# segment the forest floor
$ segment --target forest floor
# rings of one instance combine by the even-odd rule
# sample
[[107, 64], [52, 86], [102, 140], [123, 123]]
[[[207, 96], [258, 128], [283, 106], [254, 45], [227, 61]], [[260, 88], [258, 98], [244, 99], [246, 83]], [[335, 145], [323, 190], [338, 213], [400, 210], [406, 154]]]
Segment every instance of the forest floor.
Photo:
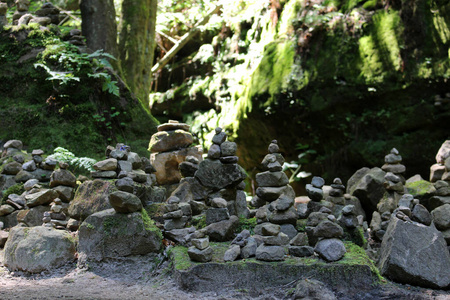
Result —
[[[173, 278], [170, 270], [169, 261], [165, 261], [155, 269], [154, 258], [142, 256], [94, 264], [80, 270], [74, 262], [58, 269], [37, 274], [32, 274], [21, 272], [11, 272], [2, 265], [2, 254], [0, 250], [0, 299], [4, 300], [15, 299], [27, 300], [56, 299], [77, 299], [84, 300], [117, 299], [175, 299], [179, 300], [194, 299], [258, 299], [263, 300], [292, 299], [292, 294], [286, 294], [286, 288], [261, 290], [250, 292], [246, 290], [230, 290], [218, 292], [189, 292], [180, 289]], [[384, 299], [445, 300], [450, 299], [450, 293], [446, 291], [439, 291], [395, 284], [375, 289], [364, 295], [363, 299]], [[348, 300], [357, 298], [340, 294], [337, 298]], [[362, 299], [360, 294], [357, 299]]]

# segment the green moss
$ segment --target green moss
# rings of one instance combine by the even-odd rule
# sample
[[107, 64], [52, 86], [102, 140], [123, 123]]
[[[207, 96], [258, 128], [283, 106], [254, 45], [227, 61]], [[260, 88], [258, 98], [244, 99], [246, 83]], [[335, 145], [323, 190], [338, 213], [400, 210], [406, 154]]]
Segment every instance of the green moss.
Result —
[[154, 221], [150, 218], [145, 209], [142, 209], [141, 212], [142, 218], [144, 225], [145, 230], [155, 232], [161, 240], [163, 239], [163, 235], [160, 229], [156, 226]]
[[305, 232], [306, 228], [307, 219], [298, 219], [297, 222], [296, 227], [297, 231], [301, 232]]
[[20, 195], [25, 191], [23, 183], [18, 183], [10, 187], [3, 192], [3, 196], [0, 202], [0, 204], [1, 204], [5, 203], [8, 198], [9, 195], [11, 194], [15, 194]]
[[171, 248], [169, 251], [169, 255], [172, 259], [175, 270], [186, 270], [195, 265], [195, 262], [192, 262], [189, 257], [187, 252], [189, 248], [182, 246], [178, 246]]
[[243, 231], [244, 230], [249, 230], [252, 235], [254, 234], [254, 229], [257, 224], [257, 220], [256, 217], [251, 218], [247, 219], [247, 218], [241, 216], [240, 218], [239, 216], [239, 224], [237, 228], [235, 229], [235, 233], [239, 233]]
[[205, 214], [201, 214], [199, 215], [193, 216], [191, 222], [194, 227], [198, 230], [206, 227], [206, 216]]
[[414, 196], [424, 196], [424, 195], [433, 193], [435, 190], [434, 186], [431, 182], [424, 180], [414, 181], [416, 182], [407, 183], [406, 182], [405, 187], [408, 193], [413, 195]]

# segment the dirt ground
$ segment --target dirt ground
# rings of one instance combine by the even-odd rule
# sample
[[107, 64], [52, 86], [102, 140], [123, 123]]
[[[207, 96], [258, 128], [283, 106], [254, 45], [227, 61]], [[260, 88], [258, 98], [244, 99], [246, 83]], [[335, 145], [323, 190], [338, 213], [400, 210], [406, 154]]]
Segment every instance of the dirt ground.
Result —
[[[17, 299], [25, 300], [44, 299], [77, 299], [84, 300], [117, 299], [177, 299], [181, 300], [190, 299], [258, 299], [262, 300], [283, 299], [292, 299], [292, 295], [286, 295], [286, 286], [282, 289], [271, 289], [259, 291], [255, 294], [245, 290], [230, 290], [218, 292], [188, 292], [179, 289], [172, 277], [168, 260], [166, 260], [156, 267], [154, 257], [132, 257], [90, 265], [81, 269], [77, 267], [76, 263], [69, 264], [61, 268], [36, 274], [29, 274], [22, 272], [11, 272], [2, 265], [2, 254], [0, 250], [0, 300]], [[368, 293], [363, 296], [359, 295], [357, 299], [375, 300], [379, 299], [450, 300], [450, 293], [446, 291], [437, 291], [407, 286], [395, 285]], [[356, 298], [346, 295], [337, 295], [339, 299], [351, 300]]]

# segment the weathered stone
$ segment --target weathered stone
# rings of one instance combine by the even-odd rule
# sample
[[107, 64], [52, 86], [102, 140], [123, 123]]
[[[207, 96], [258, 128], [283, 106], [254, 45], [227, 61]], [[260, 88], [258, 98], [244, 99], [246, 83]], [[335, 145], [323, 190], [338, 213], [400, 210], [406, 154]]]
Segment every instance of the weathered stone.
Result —
[[18, 182], [23, 183], [31, 179], [34, 179], [34, 175], [28, 171], [22, 170], [15, 175], [15, 181]]
[[276, 224], [291, 224], [295, 225], [298, 217], [295, 209], [293, 206], [287, 210], [283, 211], [275, 211], [271, 212], [268, 216], [269, 221]]
[[258, 246], [256, 241], [253, 237], [249, 237], [245, 246], [241, 248], [241, 258], [244, 259], [251, 257], [254, 257], [256, 254], [256, 250]]
[[125, 178], [118, 179], [115, 184], [117, 188], [121, 191], [127, 192], [129, 193], [133, 193], [134, 187], [134, 181], [129, 177], [123, 177]]
[[169, 123], [165, 123], [158, 126], [157, 125], [157, 130], [160, 131], [169, 131], [180, 130], [189, 131], [191, 126], [185, 123], [179, 123], [178, 121], [170, 120]]
[[176, 229], [181, 229], [185, 227], [189, 217], [183, 216], [181, 218], [171, 219], [166, 219], [164, 223], [164, 228], [167, 232], [168, 231]]
[[58, 193], [58, 197], [64, 202], [68, 203], [72, 200], [74, 193], [74, 188], [67, 186], [59, 185], [61, 186], [54, 187], [53, 190], [54, 190]]
[[241, 250], [240, 246], [236, 245], [230, 245], [230, 246], [227, 250], [224, 255], [224, 261], [226, 262], [235, 260], [240, 256]]
[[249, 208], [247, 207], [247, 203], [246, 196], [245, 192], [241, 190], [237, 190], [236, 194], [236, 198], [234, 206], [235, 208], [235, 215], [239, 216], [237, 217], [242, 217], [249, 218], [250, 212]]
[[262, 244], [256, 249], [256, 259], [266, 261], [280, 261], [284, 260], [285, 250], [285, 248], [281, 246], [269, 246]]
[[141, 168], [143, 164], [141, 159], [137, 153], [133, 152], [130, 152], [129, 151], [127, 160], [130, 164], [131, 163], [133, 171], [134, 170], [139, 169]]
[[311, 181], [311, 184], [313, 187], [321, 189], [324, 186], [325, 182], [323, 178], [316, 176], [314, 176]]
[[214, 208], [226, 208], [227, 206], [227, 201], [225, 199], [221, 198], [215, 198], [211, 200], [211, 206]]
[[229, 213], [227, 208], [209, 208], [206, 212], [206, 224], [208, 225], [210, 224], [219, 222], [224, 220], [228, 220], [230, 217]]
[[444, 196], [446, 197], [440, 196], [435, 196], [430, 198], [427, 205], [426, 206], [429, 210], [433, 210], [436, 208], [445, 204], [450, 204], [450, 196]]
[[23, 170], [32, 172], [32, 171], [36, 170], [36, 163], [32, 160], [27, 162], [22, 165]]
[[256, 191], [256, 195], [263, 200], [269, 202], [273, 201], [277, 199], [282, 195], [284, 195], [290, 198], [294, 199], [295, 197], [295, 193], [293, 189], [290, 185], [286, 185], [288, 186], [280, 187], [258, 187]]
[[116, 171], [99, 171], [97, 172], [91, 172], [91, 176], [94, 178], [101, 178], [112, 179], [116, 178], [117, 175]]
[[3, 146], [4, 149], [14, 148], [22, 151], [23, 145], [22, 141], [18, 140], [8, 140]]
[[431, 224], [432, 218], [430, 213], [424, 206], [420, 204], [416, 204], [413, 209], [412, 214], [412, 220], [413, 220], [428, 226]]
[[239, 218], [236, 216], [231, 216], [229, 220], [225, 220], [215, 223], [211, 224], [206, 227], [205, 228], [207, 234], [210, 238], [212, 241], [216, 241], [220, 242], [224, 241], [231, 240], [233, 235], [234, 229], [238, 226], [239, 222]]
[[205, 237], [207, 238], [192, 239], [191, 241], [192, 245], [196, 247], [197, 249], [202, 250], [206, 249], [210, 245], [209, 240], [209, 238]]
[[50, 204], [54, 199], [58, 197], [58, 193], [55, 191], [51, 189], [46, 189], [39, 192], [31, 194], [26, 195], [25, 198], [28, 207], [34, 207], [39, 205], [43, 205]]
[[282, 165], [283, 165], [285, 161], [282, 155], [278, 153], [275, 153], [271, 154], [267, 154], [262, 161], [261, 165], [264, 170], [268, 170], [270, 171], [277, 172], [282, 170]]
[[295, 225], [289, 224], [282, 224], [280, 225], [281, 229], [281, 232], [285, 234], [289, 237], [290, 240], [294, 238], [297, 234], [298, 233], [294, 226]]
[[308, 244], [308, 237], [306, 233], [302, 232], [299, 232], [295, 237], [291, 239], [290, 244], [290, 245], [295, 246], [307, 246]]
[[109, 200], [111, 205], [115, 210], [116, 212], [121, 213], [131, 213], [139, 211], [142, 209], [142, 204], [139, 198], [133, 194], [121, 191], [116, 191], [118, 192], [111, 193], [109, 196]]
[[195, 172], [198, 170], [198, 164], [195, 164], [190, 162], [184, 161], [179, 164], [179, 170], [182, 177], [194, 177]]
[[314, 228], [313, 233], [314, 237], [332, 238], [338, 238], [343, 236], [343, 231], [342, 227], [335, 223], [328, 220], [325, 220], [321, 222]]
[[164, 214], [163, 217], [165, 219], [178, 219], [182, 217], [183, 217], [183, 212], [180, 210], [174, 210], [176, 211], [172, 211]]
[[256, 175], [256, 181], [259, 187], [281, 187], [286, 185], [289, 184], [289, 180], [287, 176], [284, 172], [273, 172], [268, 171], [264, 172], [258, 173]]
[[279, 152], [279, 147], [277, 143], [278, 143], [277, 140], [272, 140], [270, 144], [269, 143], [268, 152], [271, 154]]
[[0, 228], [0, 248], [3, 248], [9, 236], [9, 232], [2, 230], [2, 228]]
[[320, 212], [312, 212], [308, 217], [306, 225], [309, 226], [316, 226], [321, 222], [325, 220], [327, 220], [328, 214]]
[[35, 179], [31, 179], [27, 181], [24, 184], [24, 189], [27, 191], [31, 190], [33, 187], [35, 185], [39, 183], [39, 180]]
[[28, 209], [19, 211], [18, 215], [17, 213], [17, 218], [18, 222], [22, 223], [29, 227], [39, 226], [42, 225], [42, 219], [44, 215], [44, 213], [50, 210], [50, 207], [45, 205], [41, 205]]
[[50, 187], [55, 187], [59, 185], [74, 187], [76, 186], [76, 178], [70, 171], [62, 169], [60, 169], [55, 171], [51, 174], [50, 181]]
[[132, 163], [127, 160], [119, 160], [118, 163], [118, 170], [121, 172], [132, 172], [133, 170]]
[[334, 238], [330, 239], [324, 239], [319, 241], [316, 245], [314, 249], [315, 252], [319, 254], [319, 256], [327, 261], [331, 262], [339, 260], [345, 255], [346, 251], [345, 245], [344, 244], [341, 240]]
[[82, 221], [92, 214], [106, 209], [112, 208], [109, 199], [109, 195], [115, 188], [113, 183], [107, 181], [97, 180], [91, 181], [86, 181], [81, 184], [78, 188], [74, 197], [69, 206], [68, 211], [69, 216], [75, 219]]
[[314, 248], [310, 246], [304, 245], [306, 246], [289, 246], [289, 254], [296, 257], [308, 257], [314, 255]]
[[384, 196], [385, 190], [383, 186], [385, 172], [379, 168], [375, 168], [368, 170], [364, 168], [357, 171], [349, 180], [347, 184], [347, 192], [351, 194], [359, 199], [363, 207], [370, 211], [375, 211], [379, 200]]
[[442, 177], [445, 172], [445, 166], [440, 164], [435, 164], [430, 167], [430, 182], [435, 182], [442, 179]]
[[79, 221], [71, 218], [67, 222], [67, 229], [71, 231], [77, 231], [79, 229], [80, 223]]
[[385, 156], [385, 163], [390, 164], [396, 164], [401, 162], [402, 160], [402, 159], [401, 155], [391, 153]]
[[204, 186], [219, 190], [230, 186], [235, 186], [239, 183], [246, 178], [246, 174], [239, 165], [233, 164], [222, 164], [220, 161], [207, 159], [200, 163], [199, 168], [195, 175], [195, 176]]
[[122, 214], [118, 213], [113, 209], [108, 209], [91, 215], [82, 223], [79, 229], [79, 242], [78, 246], [79, 256], [79, 262], [83, 263], [90, 260], [99, 261], [110, 258], [114, 258], [123, 257], [131, 255], [144, 255], [150, 253], [159, 252], [162, 248], [162, 235], [159, 229], [155, 226], [147, 223], [141, 212], [136, 212], [128, 214]]
[[8, 175], [15, 175], [19, 173], [22, 169], [22, 165], [19, 163], [15, 161], [8, 163], [4, 166], [2, 173]]
[[450, 140], [446, 140], [441, 146], [436, 156], [436, 162], [440, 164], [444, 164], [446, 159], [449, 157], [450, 157]]
[[215, 130], [215, 134], [212, 139], [212, 143], [215, 144], [220, 145], [225, 141], [227, 136], [225, 132], [224, 133], [220, 127], [217, 127]]
[[208, 262], [212, 260], [212, 257], [213, 251], [211, 247], [205, 248], [207, 249], [200, 250], [193, 246], [188, 248], [188, 254], [190, 258], [192, 261], [201, 262]]
[[274, 236], [263, 236], [263, 241], [265, 245], [269, 245], [282, 246], [289, 244], [289, 237], [285, 234], [281, 232]]
[[160, 131], [156, 133], [152, 136], [150, 141], [148, 150], [151, 152], [165, 152], [187, 147], [193, 143], [193, 139], [192, 134], [183, 130], [178, 129], [171, 131]]
[[429, 226], [425, 226], [417, 223], [405, 222], [393, 216], [390, 222], [381, 245], [379, 267], [381, 274], [393, 280], [398, 282], [434, 288], [447, 288], [450, 284], [450, 255], [447, 249], [445, 241], [442, 235], [433, 225]]
[[15, 209], [14, 207], [8, 204], [3, 204], [5, 205], [0, 205], [0, 216], [2, 216], [7, 215], [12, 213]]
[[445, 230], [450, 228], [450, 204], [445, 204], [433, 210], [431, 213], [434, 223], [437, 229], [441, 230]]
[[277, 210], [280, 211], [285, 211], [292, 207], [294, 204], [294, 198], [291, 198], [284, 195], [281, 195], [277, 200], [271, 203], [272, 207]]
[[159, 153], [152, 153], [150, 157], [150, 161], [156, 171], [156, 175], [157, 181], [159, 185], [163, 185], [177, 183], [181, 180], [181, 175], [179, 169], [179, 164], [185, 161], [187, 156], [193, 156], [202, 161], [202, 154], [203, 152], [201, 147], [197, 146], [198, 147], [190, 147], [175, 151]]
[[239, 157], [235, 156], [222, 156], [224, 157], [220, 157], [220, 162], [224, 164], [235, 164], [239, 161]]
[[313, 201], [317, 202], [322, 200], [323, 198], [323, 193], [322, 189], [312, 186], [314, 185], [308, 184], [306, 186], [306, 191], [309, 198]]
[[235, 142], [225, 141], [220, 145], [221, 152], [221, 156], [235, 156], [236, 154], [237, 149], [237, 145]]
[[294, 299], [329, 300], [336, 300], [338, 299], [332, 290], [330, 290], [328, 286], [321, 282], [317, 280], [313, 279], [309, 279], [305, 280], [300, 280], [297, 284], [294, 293]]

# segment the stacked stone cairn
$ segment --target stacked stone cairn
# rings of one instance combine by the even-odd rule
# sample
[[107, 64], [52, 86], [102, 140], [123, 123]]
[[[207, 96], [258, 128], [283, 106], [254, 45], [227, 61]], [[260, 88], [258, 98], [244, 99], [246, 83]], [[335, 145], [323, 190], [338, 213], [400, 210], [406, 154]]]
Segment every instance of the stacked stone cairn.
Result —
[[0, 27], [7, 25], [7, 22], [6, 15], [8, 7], [7, 3], [1, 2], [0, 3]]
[[181, 179], [181, 175], [179, 169], [179, 164], [185, 161], [186, 157], [191, 156], [196, 158], [201, 162], [203, 150], [200, 146], [190, 147], [193, 142], [193, 136], [189, 131], [191, 127], [187, 124], [177, 122], [179, 121], [170, 120], [169, 122], [158, 126], [157, 131], [151, 138], [148, 150], [151, 152], [150, 161], [156, 170], [156, 179], [159, 185], [177, 185]]
[[403, 184], [405, 183], [405, 179], [403, 176], [406, 170], [406, 168], [402, 163], [401, 165], [402, 159], [402, 158], [399, 152], [396, 148], [393, 148], [388, 155], [385, 156], [385, 164], [380, 168], [384, 171], [388, 173], [392, 173], [397, 176], [401, 179], [401, 183]]
[[404, 187], [405, 179], [402, 174], [404, 173], [406, 169], [404, 165], [401, 164], [402, 158], [397, 150], [398, 149], [393, 148], [388, 155], [385, 156], [385, 163], [382, 167], [382, 170], [386, 172], [383, 185], [387, 192], [384, 196], [382, 200], [377, 204], [377, 210], [381, 213], [388, 212], [392, 213], [397, 206], [399, 200], [404, 193], [405, 188]]
[[16, 0], [15, 2], [16, 6], [16, 10], [13, 15], [13, 25], [20, 25], [19, 23], [19, 19], [28, 13], [30, 2], [29, 0]]
[[188, 254], [190, 258], [192, 261], [201, 262], [208, 262], [212, 260], [213, 250], [210, 246], [209, 240], [208, 236], [203, 238], [199, 238], [193, 239], [191, 241], [192, 246], [188, 248]]
[[[33, 14], [28, 12], [29, 8], [30, 0], [15, 0], [16, 10], [13, 16], [13, 25], [27, 25], [31, 23], [36, 23], [42, 26], [46, 26], [50, 24], [59, 24], [61, 19], [60, 11], [53, 4], [49, 2], [43, 4], [42, 7]], [[3, 24], [6, 25], [6, 23]]]
[[306, 192], [311, 201], [309, 201], [307, 205], [308, 209], [307, 208], [307, 213], [318, 212], [321, 208], [325, 206], [330, 208], [330, 202], [326, 201], [328, 202], [323, 201], [324, 194], [323, 189], [322, 189], [325, 184], [325, 182], [323, 178], [316, 176], [314, 176], [311, 181], [311, 184], [307, 184], [306, 187]]
[[[311, 212], [307, 219], [306, 227], [307, 239], [310, 246], [314, 247], [314, 251], [323, 259], [330, 262], [340, 260], [345, 255], [346, 249], [341, 239], [344, 234], [344, 230], [338, 223], [338, 221], [329, 208], [322, 206], [318, 212]], [[350, 210], [351, 206], [344, 206], [343, 210], [346, 215], [346, 210]], [[298, 238], [304, 243], [305, 238], [303, 237]], [[308, 254], [307, 247], [304, 251]]]
[[435, 196], [432, 197], [429, 202], [429, 207], [431, 210], [431, 215], [434, 223], [437, 229], [442, 232], [447, 244], [450, 248], [450, 186], [448, 181], [439, 180], [434, 183], [434, 187], [436, 188]]
[[[164, 207], [164, 212], [165, 212], [163, 216], [164, 220], [164, 227], [165, 231], [171, 231], [175, 229], [183, 229], [191, 218], [192, 214], [191, 206], [185, 202], [180, 203], [180, 199], [175, 196], [170, 196], [167, 203]], [[187, 231], [186, 234], [191, 232]]]
[[439, 180], [450, 181], [450, 140], [446, 140], [441, 146], [436, 156], [436, 164], [432, 165], [430, 169], [430, 181], [435, 182]]
[[77, 29], [74, 29], [70, 30], [69, 34], [66, 39], [71, 44], [77, 46], [86, 46], [85, 39], [82, 35], [82, 34], [81, 30]]

